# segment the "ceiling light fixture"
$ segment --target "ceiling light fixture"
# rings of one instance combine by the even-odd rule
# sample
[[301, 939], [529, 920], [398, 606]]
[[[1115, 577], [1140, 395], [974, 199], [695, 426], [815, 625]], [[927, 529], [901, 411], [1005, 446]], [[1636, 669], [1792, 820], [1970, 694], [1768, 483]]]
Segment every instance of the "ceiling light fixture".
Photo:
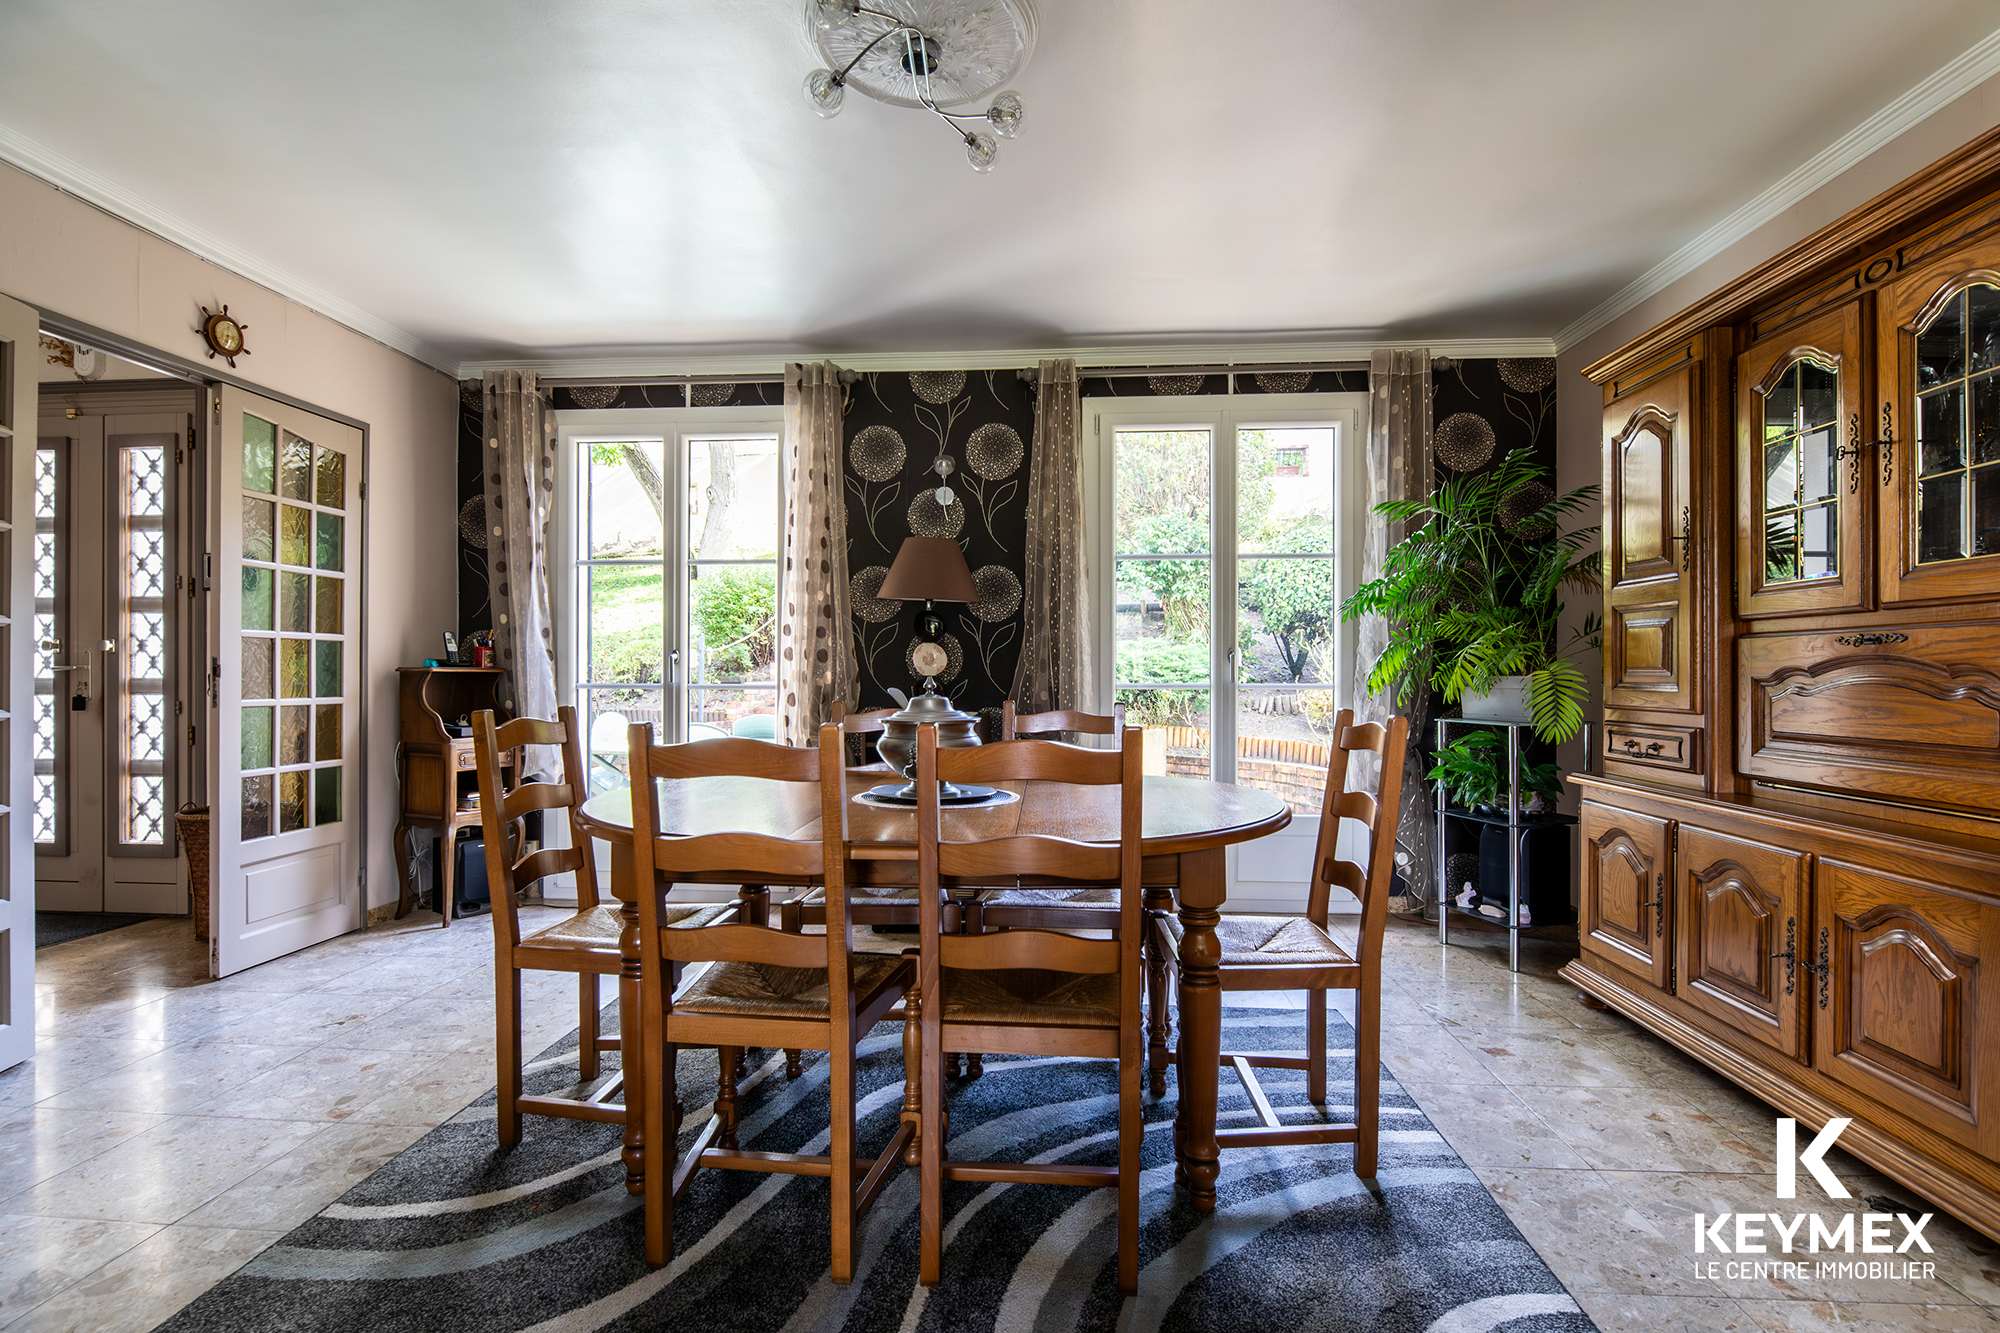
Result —
[[[840, 112], [847, 87], [888, 105], [926, 109], [942, 119], [965, 144], [967, 157], [975, 172], [989, 173], [997, 158], [999, 138], [1015, 138], [1025, 118], [1021, 95], [1003, 86], [1021, 71], [1033, 50], [1036, 20], [1029, 0], [805, 0], [808, 40], [827, 65], [807, 74], [802, 90], [809, 107], [828, 119]], [[961, 113], [944, 109], [968, 105], [990, 94], [991, 102], [983, 112]]]

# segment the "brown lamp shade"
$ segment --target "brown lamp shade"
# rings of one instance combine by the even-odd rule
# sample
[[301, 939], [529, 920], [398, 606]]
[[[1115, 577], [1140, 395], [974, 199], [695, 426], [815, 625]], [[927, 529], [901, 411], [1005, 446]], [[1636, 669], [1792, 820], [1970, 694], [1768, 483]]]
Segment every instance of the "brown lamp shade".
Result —
[[949, 539], [910, 536], [905, 539], [877, 595], [881, 599], [977, 603], [980, 599], [962, 552], [957, 543]]

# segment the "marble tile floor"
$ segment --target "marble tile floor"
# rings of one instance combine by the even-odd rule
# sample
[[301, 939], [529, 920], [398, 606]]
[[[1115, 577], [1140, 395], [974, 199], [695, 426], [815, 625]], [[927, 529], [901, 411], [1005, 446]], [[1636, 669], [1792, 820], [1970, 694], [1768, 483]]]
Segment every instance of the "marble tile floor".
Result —
[[[493, 1085], [491, 927], [481, 918], [438, 929], [436, 915], [415, 914], [407, 921], [352, 934], [218, 982], [207, 979], [206, 947], [195, 945], [186, 919], [164, 919], [41, 950], [37, 956], [37, 1055], [0, 1075], [0, 1326], [10, 1330], [149, 1330]], [[571, 978], [528, 973], [523, 986], [524, 1045], [535, 1051], [576, 1026], [576, 987]]]
[[[492, 1085], [490, 939], [484, 920], [437, 930], [434, 916], [348, 936], [215, 983], [183, 920], [156, 922], [40, 951], [38, 962], [39, 1047], [35, 1060], [0, 1074], [0, 1327], [9, 1330], [148, 1330]], [[1554, 973], [1571, 952], [1549, 942], [1527, 941], [1521, 974], [1507, 973], [1501, 934], [1467, 930], [1441, 951], [1430, 928], [1397, 922], [1385, 948], [1384, 1060], [1597, 1324], [1605, 1330], [2000, 1330], [2000, 1247], [1940, 1214], [1927, 1228], [1937, 1275], [1928, 1281], [1706, 1279], [1694, 1269], [1693, 1213], [1869, 1210], [1868, 1195], [1921, 1201], [1836, 1151], [1827, 1160], [1855, 1197], [1828, 1201], [1804, 1180], [1798, 1202], [1772, 1198], [1773, 1111], [1616, 1015], [1584, 1008]], [[527, 1050], [560, 1038], [576, 1021], [572, 981], [529, 976], [524, 987]], [[1235, 999], [1303, 1009], [1300, 992]]]

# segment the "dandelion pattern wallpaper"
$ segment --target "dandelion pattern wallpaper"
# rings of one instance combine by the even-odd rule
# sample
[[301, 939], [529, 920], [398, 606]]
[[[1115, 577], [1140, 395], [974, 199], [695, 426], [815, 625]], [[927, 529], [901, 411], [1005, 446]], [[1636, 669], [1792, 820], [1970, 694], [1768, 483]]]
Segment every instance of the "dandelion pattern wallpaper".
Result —
[[[1021, 646], [1028, 461], [1033, 436], [1034, 386], [1014, 371], [930, 371], [865, 373], [848, 391], [844, 472], [855, 655], [860, 667], [861, 708], [891, 706], [890, 687], [910, 691], [921, 686], [908, 663], [919, 609], [877, 596], [905, 536], [953, 538], [962, 548], [981, 600], [969, 605], [939, 604], [948, 663], [936, 686], [963, 709], [986, 714], [989, 731], [1010, 692]], [[949, 504], [938, 502], [940, 486], [950, 491]]]

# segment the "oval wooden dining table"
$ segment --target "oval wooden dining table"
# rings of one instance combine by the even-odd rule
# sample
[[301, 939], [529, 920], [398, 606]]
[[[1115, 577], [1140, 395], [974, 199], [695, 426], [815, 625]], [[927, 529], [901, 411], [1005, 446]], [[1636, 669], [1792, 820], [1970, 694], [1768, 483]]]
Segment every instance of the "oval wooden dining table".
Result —
[[[1186, 777], [1150, 776], [1145, 779], [1143, 810], [1144, 881], [1149, 905], [1176, 910], [1185, 928], [1179, 958], [1178, 1110], [1175, 1137], [1183, 1180], [1198, 1211], [1212, 1211], [1220, 1161], [1215, 1129], [1220, 1063], [1220, 950], [1215, 931], [1227, 889], [1225, 848], [1282, 830], [1292, 815], [1282, 798], [1259, 789]], [[717, 777], [659, 782], [662, 834], [744, 832], [815, 842], [820, 836], [819, 784]], [[1092, 842], [1117, 840], [1118, 791], [1046, 782], [1000, 784], [1019, 800], [943, 811], [942, 835], [956, 842], [1035, 833]], [[641, 965], [628, 788], [593, 796], [579, 809], [578, 825], [611, 845], [611, 887], [624, 912], [620, 986], [621, 1035], [633, 1033]], [[892, 886], [915, 882], [915, 811], [855, 803], [850, 806], [849, 832], [858, 886]], [[628, 1069], [624, 1160], [629, 1191], [642, 1191], [646, 1156], [639, 1107], [645, 1080]], [[881, 767], [848, 769], [850, 796], [893, 777]]]

